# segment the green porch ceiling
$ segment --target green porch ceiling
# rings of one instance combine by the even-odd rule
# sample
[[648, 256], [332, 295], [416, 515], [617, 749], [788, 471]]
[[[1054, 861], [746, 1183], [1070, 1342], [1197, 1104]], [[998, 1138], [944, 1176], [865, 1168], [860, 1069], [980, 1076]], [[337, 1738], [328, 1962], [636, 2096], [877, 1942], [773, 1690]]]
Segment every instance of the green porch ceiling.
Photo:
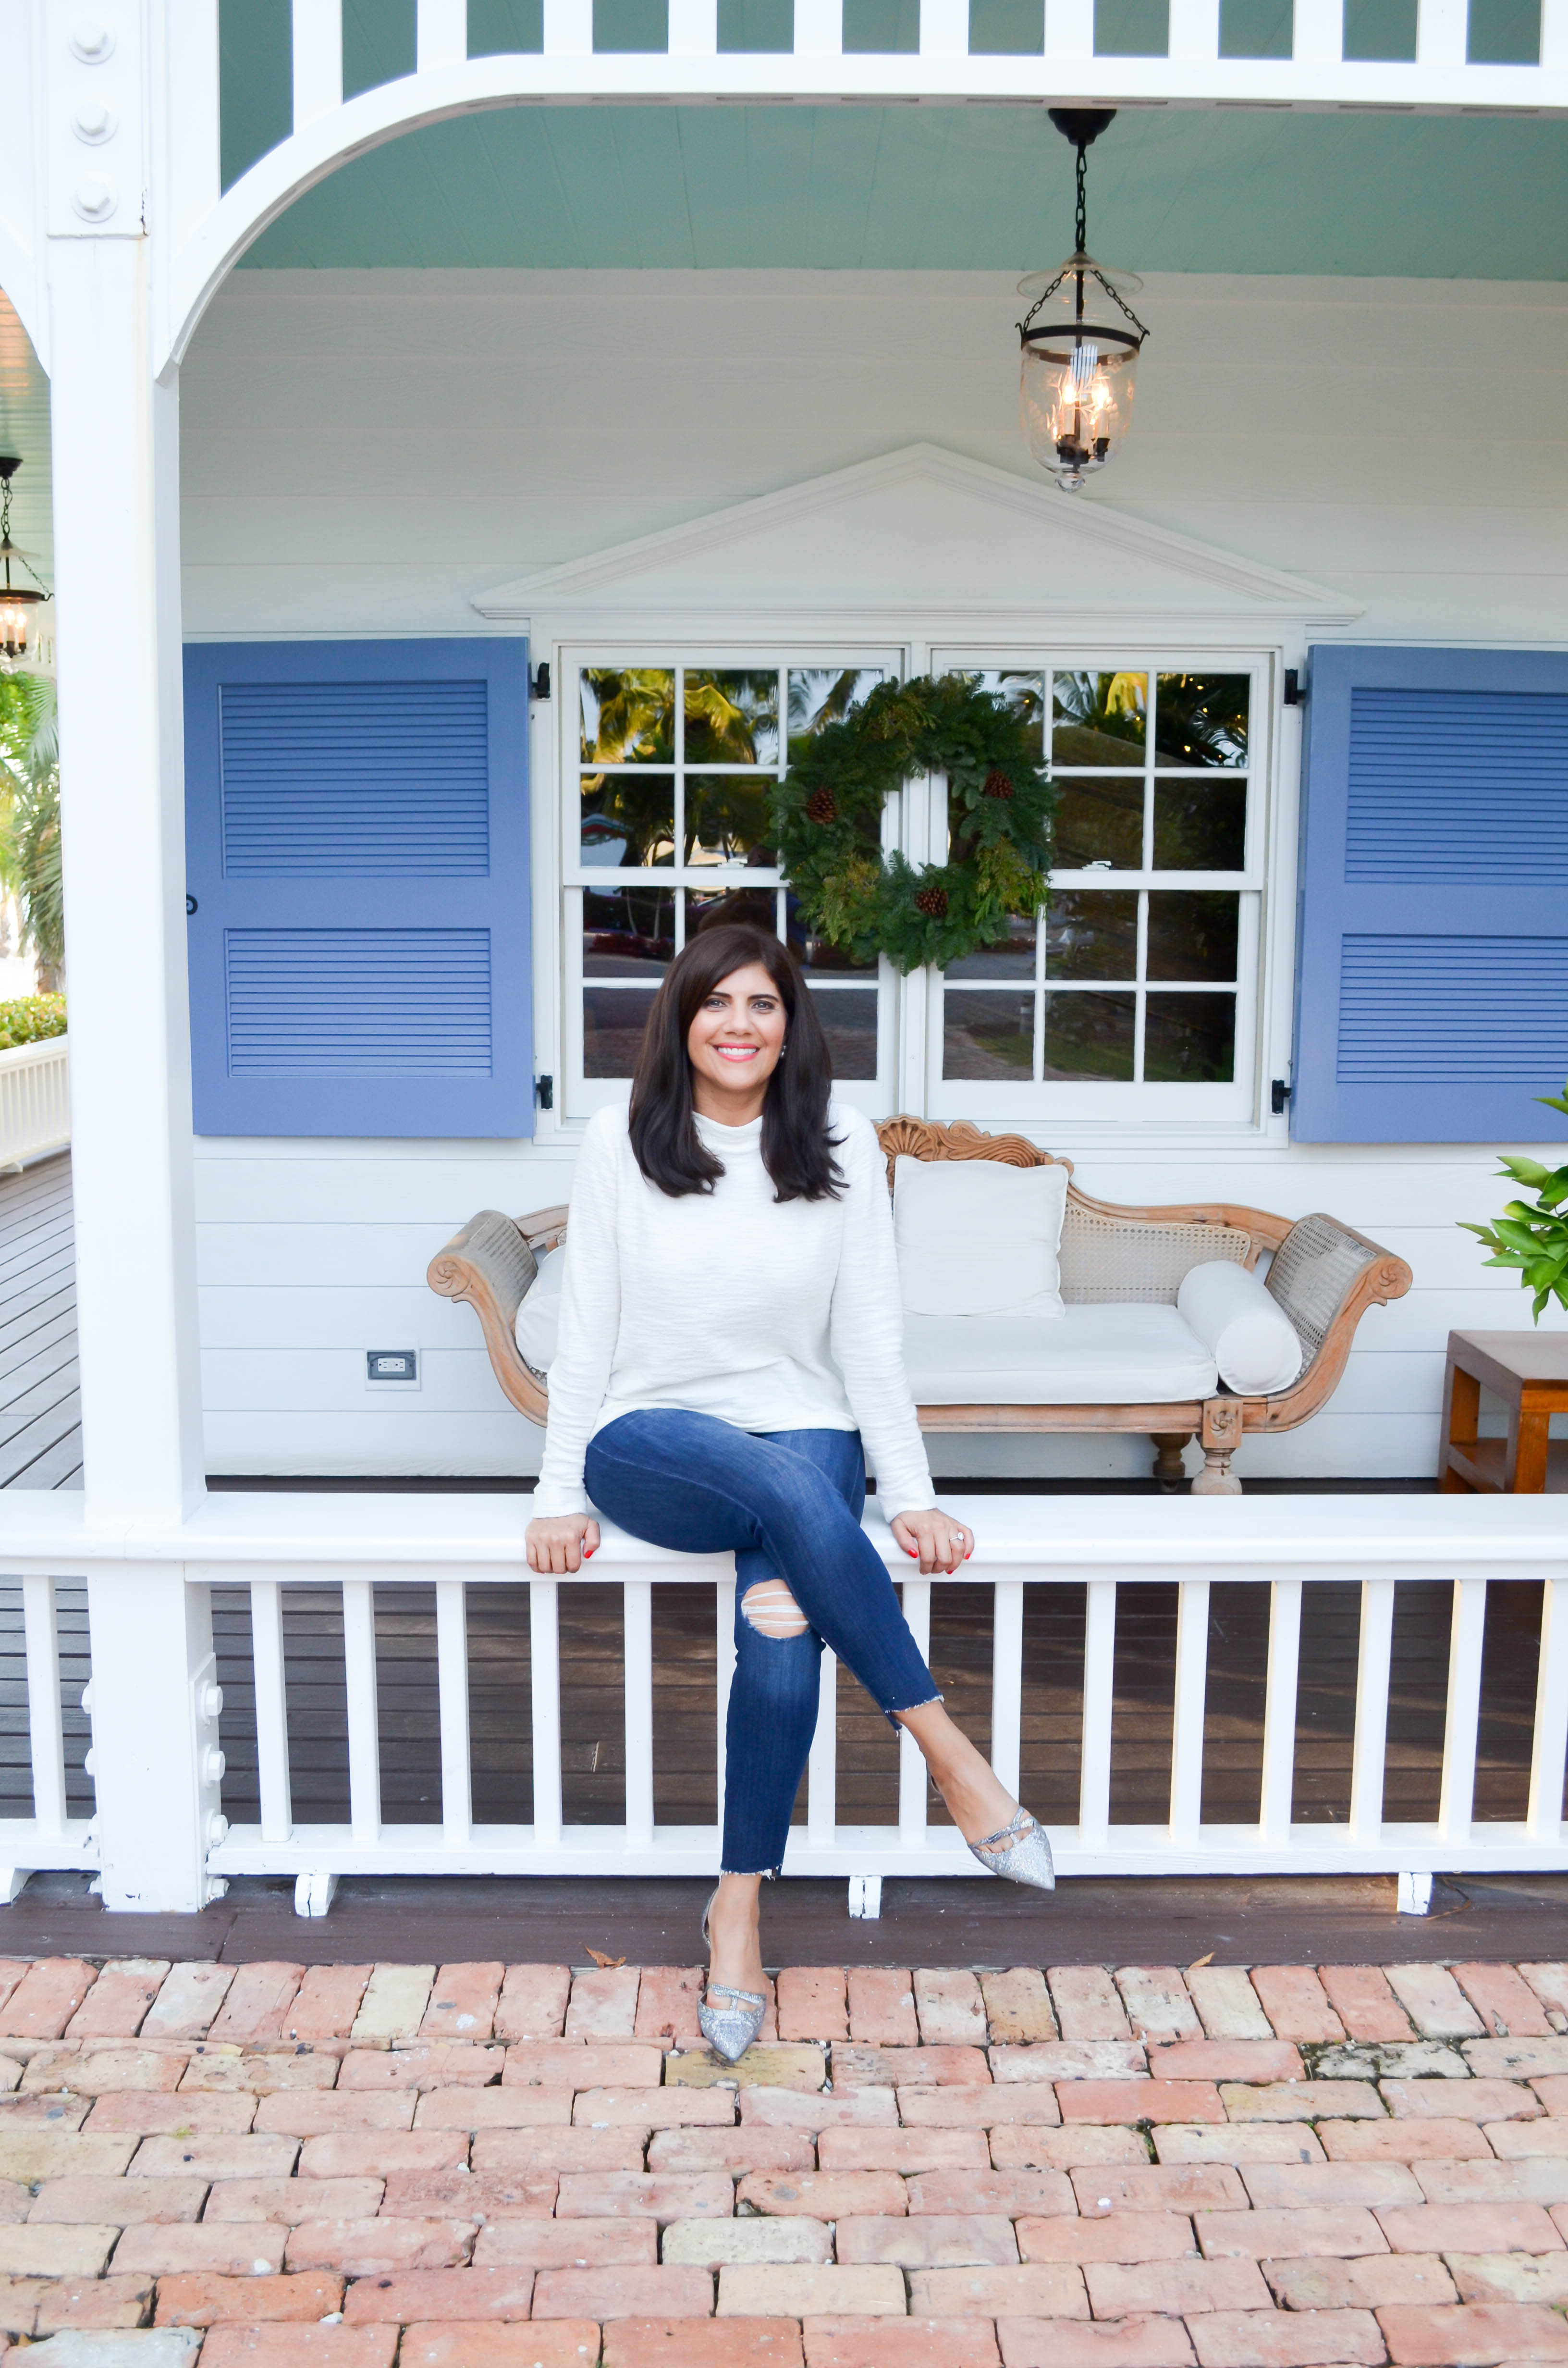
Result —
[[[1071, 155], [1037, 107], [631, 106], [497, 109], [420, 130], [348, 164], [299, 200], [246, 254], [247, 268], [1032, 268], [1056, 261], [1071, 244]], [[1132, 270], [1553, 280], [1568, 279], [1568, 120], [1230, 109], [1183, 110], [1127, 108], [1092, 154], [1091, 243], [1107, 261]]]

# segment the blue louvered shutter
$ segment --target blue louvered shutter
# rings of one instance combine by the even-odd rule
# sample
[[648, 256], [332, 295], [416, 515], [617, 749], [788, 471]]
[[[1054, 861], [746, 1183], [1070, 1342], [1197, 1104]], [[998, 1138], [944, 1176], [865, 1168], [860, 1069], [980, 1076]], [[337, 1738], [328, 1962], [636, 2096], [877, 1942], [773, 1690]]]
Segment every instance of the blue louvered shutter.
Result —
[[519, 1137], [532, 1133], [527, 643], [501, 638], [440, 641], [196, 644], [185, 652], [188, 933], [195, 1127], [204, 1134]]
[[1568, 654], [1324, 645], [1312, 650], [1302, 811], [1292, 1135], [1304, 1141], [1528, 1142], [1560, 1138], [1565, 1121], [1531, 1098], [1562, 1091], [1568, 1066]]

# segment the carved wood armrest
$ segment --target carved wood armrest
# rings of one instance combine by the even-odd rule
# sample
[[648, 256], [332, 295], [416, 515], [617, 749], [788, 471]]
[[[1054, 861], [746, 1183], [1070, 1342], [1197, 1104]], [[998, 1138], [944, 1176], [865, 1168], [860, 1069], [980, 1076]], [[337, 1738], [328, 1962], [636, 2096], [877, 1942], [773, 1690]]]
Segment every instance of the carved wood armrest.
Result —
[[508, 1400], [528, 1418], [541, 1426], [547, 1417], [548, 1399], [545, 1387], [526, 1364], [517, 1349], [514, 1329], [517, 1310], [538, 1270], [537, 1252], [554, 1247], [565, 1231], [565, 1208], [555, 1206], [515, 1220], [494, 1209], [479, 1212], [431, 1261], [426, 1273], [429, 1286], [440, 1295], [471, 1304], [478, 1316], [492, 1367]]
[[1298, 1381], [1273, 1397], [1248, 1401], [1246, 1429], [1290, 1429], [1317, 1412], [1332, 1394], [1343, 1373], [1360, 1318], [1369, 1307], [1405, 1295], [1414, 1279], [1408, 1262], [1339, 1221], [1319, 1212], [1298, 1221], [1277, 1251], [1265, 1284], [1294, 1323], [1309, 1359]]

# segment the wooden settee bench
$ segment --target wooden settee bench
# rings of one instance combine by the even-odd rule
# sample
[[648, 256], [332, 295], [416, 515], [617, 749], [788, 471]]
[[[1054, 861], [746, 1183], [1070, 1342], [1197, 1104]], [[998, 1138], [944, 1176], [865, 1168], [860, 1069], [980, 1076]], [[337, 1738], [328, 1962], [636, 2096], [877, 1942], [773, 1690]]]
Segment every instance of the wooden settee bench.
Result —
[[[1138, 1207], [1093, 1200], [1071, 1182], [1072, 1166], [1017, 1135], [991, 1135], [968, 1123], [947, 1125], [900, 1116], [878, 1126], [891, 1179], [899, 1155], [927, 1160], [996, 1160], [1014, 1167], [1061, 1164], [1069, 1178], [1060, 1255], [1062, 1302], [1069, 1305], [1175, 1305], [1180, 1283], [1193, 1267], [1221, 1258], [1253, 1269], [1266, 1253], [1271, 1258], [1264, 1284], [1302, 1342], [1302, 1370], [1290, 1386], [1266, 1395], [1237, 1395], [1219, 1387], [1201, 1396], [1101, 1403], [924, 1403], [918, 1409], [923, 1429], [944, 1432], [1141, 1431], [1153, 1439], [1155, 1478], [1173, 1486], [1183, 1479], [1182, 1449], [1197, 1435], [1206, 1463], [1193, 1486], [1198, 1493], [1238, 1493], [1230, 1461], [1244, 1435], [1293, 1429], [1322, 1408], [1341, 1378], [1358, 1322], [1368, 1307], [1404, 1295], [1412, 1281], [1407, 1263], [1331, 1216], [1317, 1212], [1296, 1221], [1235, 1203]], [[434, 1291], [474, 1308], [497, 1379], [510, 1402], [528, 1419], [542, 1426], [548, 1411], [548, 1376], [526, 1363], [516, 1342], [516, 1317], [543, 1255], [564, 1239], [568, 1210], [559, 1205], [516, 1218], [483, 1210], [431, 1260], [427, 1279]]]

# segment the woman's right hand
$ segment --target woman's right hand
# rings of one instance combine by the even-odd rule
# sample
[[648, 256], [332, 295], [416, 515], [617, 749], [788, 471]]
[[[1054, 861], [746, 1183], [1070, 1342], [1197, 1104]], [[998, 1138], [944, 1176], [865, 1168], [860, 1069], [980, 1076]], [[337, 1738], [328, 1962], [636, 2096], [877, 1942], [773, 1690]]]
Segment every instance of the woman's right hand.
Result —
[[528, 1522], [526, 1533], [527, 1558], [530, 1568], [540, 1575], [562, 1575], [577, 1571], [582, 1561], [596, 1553], [601, 1540], [598, 1523], [588, 1515], [573, 1515], [536, 1518]]

